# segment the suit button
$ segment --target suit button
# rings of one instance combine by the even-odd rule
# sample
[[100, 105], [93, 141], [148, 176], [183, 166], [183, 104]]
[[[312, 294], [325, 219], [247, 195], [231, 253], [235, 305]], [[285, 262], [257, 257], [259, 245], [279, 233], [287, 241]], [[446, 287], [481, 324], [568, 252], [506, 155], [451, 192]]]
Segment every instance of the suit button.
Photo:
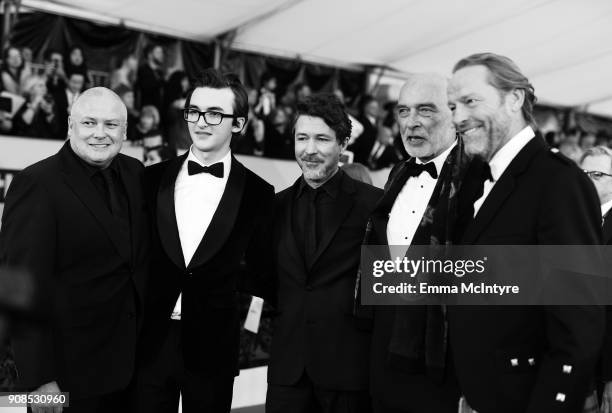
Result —
[[308, 291], [312, 291], [313, 287], [312, 289], [312, 286], [306, 286], [306, 290]]
[[188, 277], [189, 276], [193, 276], [193, 272], [192, 271], [188, 271], [190, 272], [187, 272]]
[[135, 318], [135, 313], [131, 311], [127, 314], [128, 319], [132, 319]]

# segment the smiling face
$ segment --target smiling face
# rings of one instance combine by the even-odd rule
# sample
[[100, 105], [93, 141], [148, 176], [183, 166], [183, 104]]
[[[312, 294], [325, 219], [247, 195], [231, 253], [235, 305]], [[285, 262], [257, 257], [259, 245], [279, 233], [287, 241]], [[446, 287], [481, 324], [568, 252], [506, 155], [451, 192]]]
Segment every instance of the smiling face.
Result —
[[[220, 124], [216, 125], [210, 125], [206, 123], [204, 116], [200, 116], [199, 120], [195, 123], [187, 122], [188, 127], [193, 144], [193, 149], [194, 155], [204, 162], [213, 162], [221, 159], [226, 155], [229, 150], [232, 134], [241, 132], [246, 118], [223, 118]], [[189, 108], [197, 110], [201, 112], [213, 111], [225, 114], [234, 114], [234, 94], [230, 88], [221, 88], [199, 87], [194, 90], [189, 103]]]
[[125, 107], [119, 98], [110, 90], [103, 88], [94, 88], [86, 91], [77, 100], [73, 106], [69, 120], [68, 137], [72, 148], [76, 155], [89, 164], [103, 169], [109, 166], [113, 159], [119, 152], [126, 137], [126, 121], [127, 115]]
[[465, 67], [456, 71], [450, 82], [448, 92], [449, 105], [453, 113], [453, 121], [458, 132], [462, 134], [465, 145], [465, 150], [468, 154], [477, 155], [489, 161], [497, 151], [512, 137], [513, 119], [516, 115], [516, 111], [517, 101], [508, 94], [500, 91], [491, 85], [488, 79], [490, 73], [486, 67], [479, 65]]
[[448, 107], [446, 93], [446, 82], [441, 76], [424, 74], [422, 75], [415, 75], [402, 87], [396, 109], [397, 118], [404, 146], [409, 155], [418, 158], [424, 162], [431, 160], [448, 148], [455, 141], [455, 133], [451, 120], [451, 113]]
[[302, 170], [305, 181], [313, 188], [319, 187], [332, 177], [338, 168], [339, 158], [341, 153], [346, 147], [346, 143], [340, 144], [336, 138], [336, 133], [325, 122], [322, 118], [304, 115], [300, 115], [295, 124], [295, 156], [299, 166]]
[[[581, 164], [581, 168], [584, 170], [594, 172], [602, 172], [605, 174], [612, 175], [612, 159], [606, 155], [591, 155], [584, 158]], [[591, 179], [596, 189], [602, 205], [612, 199], [612, 176], [603, 175], [599, 177], [591, 176]]]

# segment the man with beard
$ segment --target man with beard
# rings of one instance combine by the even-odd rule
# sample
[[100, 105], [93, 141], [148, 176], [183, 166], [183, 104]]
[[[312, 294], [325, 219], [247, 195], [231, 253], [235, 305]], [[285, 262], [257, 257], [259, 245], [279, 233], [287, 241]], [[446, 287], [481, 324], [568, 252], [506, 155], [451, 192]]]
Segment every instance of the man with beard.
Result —
[[[534, 132], [533, 104], [536, 100], [533, 87], [511, 59], [491, 53], [481, 53], [464, 58], [455, 65], [449, 87], [449, 104], [453, 113], [453, 122], [464, 139], [466, 153], [483, 158], [489, 167], [480, 174], [485, 184], [472, 194], [473, 218], [463, 234], [461, 243], [471, 245], [588, 245], [600, 243], [601, 216], [597, 195], [592, 184], [573, 162], [549, 150], [541, 136]], [[488, 306], [484, 307], [448, 307], [450, 342], [458, 380], [467, 404], [480, 413], [551, 412], [580, 412], [593, 375], [601, 344], [604, 321], [603, 309], [595, 306]]]
[[[400, 246], [404, 254], [409, 245], [450, 244], [455, 236], [447, 231], [457, 215], [458, 204], [455, 195], [468, 163], [456, 138], [446, 95], [447, 81], [437, 74], [413, 74], [402, 87], [397, 106], [395, 110], [404, 146], [411, 158], [399, 164], [392, 170], [385, 188], [385, 195], [372, 215], [370, 230], [366, 239], [366, 244]], [[371, 357], [371, 390], [376, 413], [407, 412], [411, 413], [456, 412], [459, 392], [452, 375], [447, 371], [444, 338], [445, 332], [442, 308], [437, 306], [411, 305], [407, 306], [374, 306], [373, 311], [373, 335]], [[431, 341], [427, 338], [436, 333], [440, 334], [440, 340]]]
[[268, 373], [268, 390], [266, 408], [267, 413], [304, 412], [369, 412], [368, 377], [369, 332], [358, 329], [351, 314], [355, 281], [360, 259], [360, 246], [369, 216], [381, 194], [381, 190], [352, 179], [339, 168], [339, 156], [346, 147], [351, 131], [350, 122], [341, 102], [333, 95], [311, 95], [298, 103], [294, 127], [295, 157], [304, 174], [292, 186], [277, 195], [274, 253], [276, 262], [278, 311]]

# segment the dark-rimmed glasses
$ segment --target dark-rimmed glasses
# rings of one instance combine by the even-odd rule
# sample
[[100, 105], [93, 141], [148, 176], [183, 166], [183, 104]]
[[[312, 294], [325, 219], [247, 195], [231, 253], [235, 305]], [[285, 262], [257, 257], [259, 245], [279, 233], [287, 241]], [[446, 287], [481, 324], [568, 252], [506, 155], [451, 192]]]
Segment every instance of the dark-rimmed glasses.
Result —
[[604, 176], [612, 177], [612, 174], [608, 174], [600, 171], [594, 171], [584, 170], [583, 168], [583, 172], [588, 176], [593, 179], [598, 180], [602, 178]]
[[226, 114], [216, 111], [208, 111], [202, 112], [195, 109], [190, 108], [188, 109], [184, 109], [184, 119], [189, 122], [194, 123], [198, 123], [200, 119], [203, 115], [206, 124], [211, 125], [218, 125], [222, 122], [223, 118], [237, 118], [237, 116], [232, 114]]

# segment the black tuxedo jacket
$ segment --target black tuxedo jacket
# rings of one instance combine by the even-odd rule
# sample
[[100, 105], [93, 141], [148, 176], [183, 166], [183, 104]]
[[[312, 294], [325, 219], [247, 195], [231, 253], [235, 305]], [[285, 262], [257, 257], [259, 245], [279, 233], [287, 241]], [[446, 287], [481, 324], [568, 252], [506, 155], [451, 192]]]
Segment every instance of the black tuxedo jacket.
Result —
[[[591, 384], [602, 341], [604, 314], [602, 307], [554, 306], [507, 306], [467, 307], [448, 306], [450, 339], [456, 371], [462, 391], [471, 407], [481, 413], [496, 412], [581, 412], [588, 386]], [[519, 152], [496, 183], [476, 216], [467, 227], [463, 236], [463, 244], [492, 245], [585, 245], [600, 244], [601, 216], [597, 195], [591, 182], [570, 160], [549, 150], [539, 134]], [[469, 194], [469, 185], [464, 185], [463, 191]]]
[[274, 188], [232, 157], [232, 164], [225, 190], [208, 228], [189, 265], [185, 266], [175, 215], [174, 192], [176, 178], [188, 154], [182, 156], [147, 168], [145, 173], [147, 198], [154, 218], [151, 279], [147, 293], [147, 311], [142, 343], [144, 363], [155, 357], [170, 326], [172, 312], [181, 291], [182, 295], [181, 317], [183, 354], [185, 365], [190, 371], [203, 377], [233, 377], [238, 374], [239, 322], [238, 290], [269, 299], [272, 284], [270, 280], [271, 240], [270, 222], [273, 211]]
[[[387, 406], [403, 410], [440, 412], [456, 410], [459, 394], [454, 378], [448, 372], [442, 382], [432, 380], [426, 373], [425, 360], [416, 360], [409, 366], [400, 366], [390, 357], [389, 349], [396, 313], [396, 306], [374, 306], [371, 356], [371, 393], [373, 397], [380, 400]], [[399, 179], [403, 174], [407, 166], [407, 161], [396, 164], [390, 173], [385, 189], [385, 194], [377, 206], [371, 217], [372, 228], [368, 244], [379, 245], [388, 245], [386, 232], [390, 212], [397, 197], [409, 178]], [[426, 327], [426, 306], [411, 305], [411, 325], [424, 331]], [[429, 245], [429, 237], [424, 232], [423, 227], [419, 226], [413, 238], [412, 245]], [[441, 219], [438, 215], [445, 211], [447, 200], [439, 198], [434, 221]], [[439, 180], [431, 196], [440, 192], [440, 182]]]
[[352, 179], [342, 171], [338, 171], [342, 176], [334, 211], [334, 224], [324, 229], [314, 263], [309, 270], [305, 265], [303, 251], [299, 250], [292, 227], [294, 205], [301, 178], [292, 186], [278, 194], [276, 198], [276, 217], [274, 246], [278, 288], [278, 314], [275, 327], [268, 373], [268, 380], [270, 384], [288, 385], [296, 384], [305, 370], [314, 383], [325, 389], [348, 391], [368, 389], [368, 358], [370, 338], [369, 331], [357, 328], [352, 312], [355, 280], [360, 260], [360, 248], [369, 215], [382, 193], [380, 189]]
[[[612, 381], [612, 351], [611, 353], [612, 345], [612, 306], [606, 306], [606, 332], [604, 338], [604, 344], [602, 349], [601, 364], [601, 381], [606, 382]], [[608, 245], [612, 245], [612, 213], [608, 212], [603, 221], [603, 244]], [[612, 257], [606, 256], [608, 267], [609, 268], [609, 264], [612, 263]]]
[[69, 392], [72, 398], [88, 397], [125, 389], [133, 375], [138, 330], [141, 325], [145, 284], [148, 272], [149, 226], [143, 191], [143, 165], [136, 160], [121, 154], [116, 157], [129, 202], [132, 241], [122, 235], [103, 199], [66, 143], [59, 153], [29, 167], [17, 174], [7, 195], [0, 241], [0, 260], [10, 268], [26, 271], [33, 278], [36, 287], [35, 312], [46, 317], [49, 321], [42, 329], [19, 325], [11, 338], [19, 375], [18, 388], [31, 389], [55, 380], [62, 391]]

